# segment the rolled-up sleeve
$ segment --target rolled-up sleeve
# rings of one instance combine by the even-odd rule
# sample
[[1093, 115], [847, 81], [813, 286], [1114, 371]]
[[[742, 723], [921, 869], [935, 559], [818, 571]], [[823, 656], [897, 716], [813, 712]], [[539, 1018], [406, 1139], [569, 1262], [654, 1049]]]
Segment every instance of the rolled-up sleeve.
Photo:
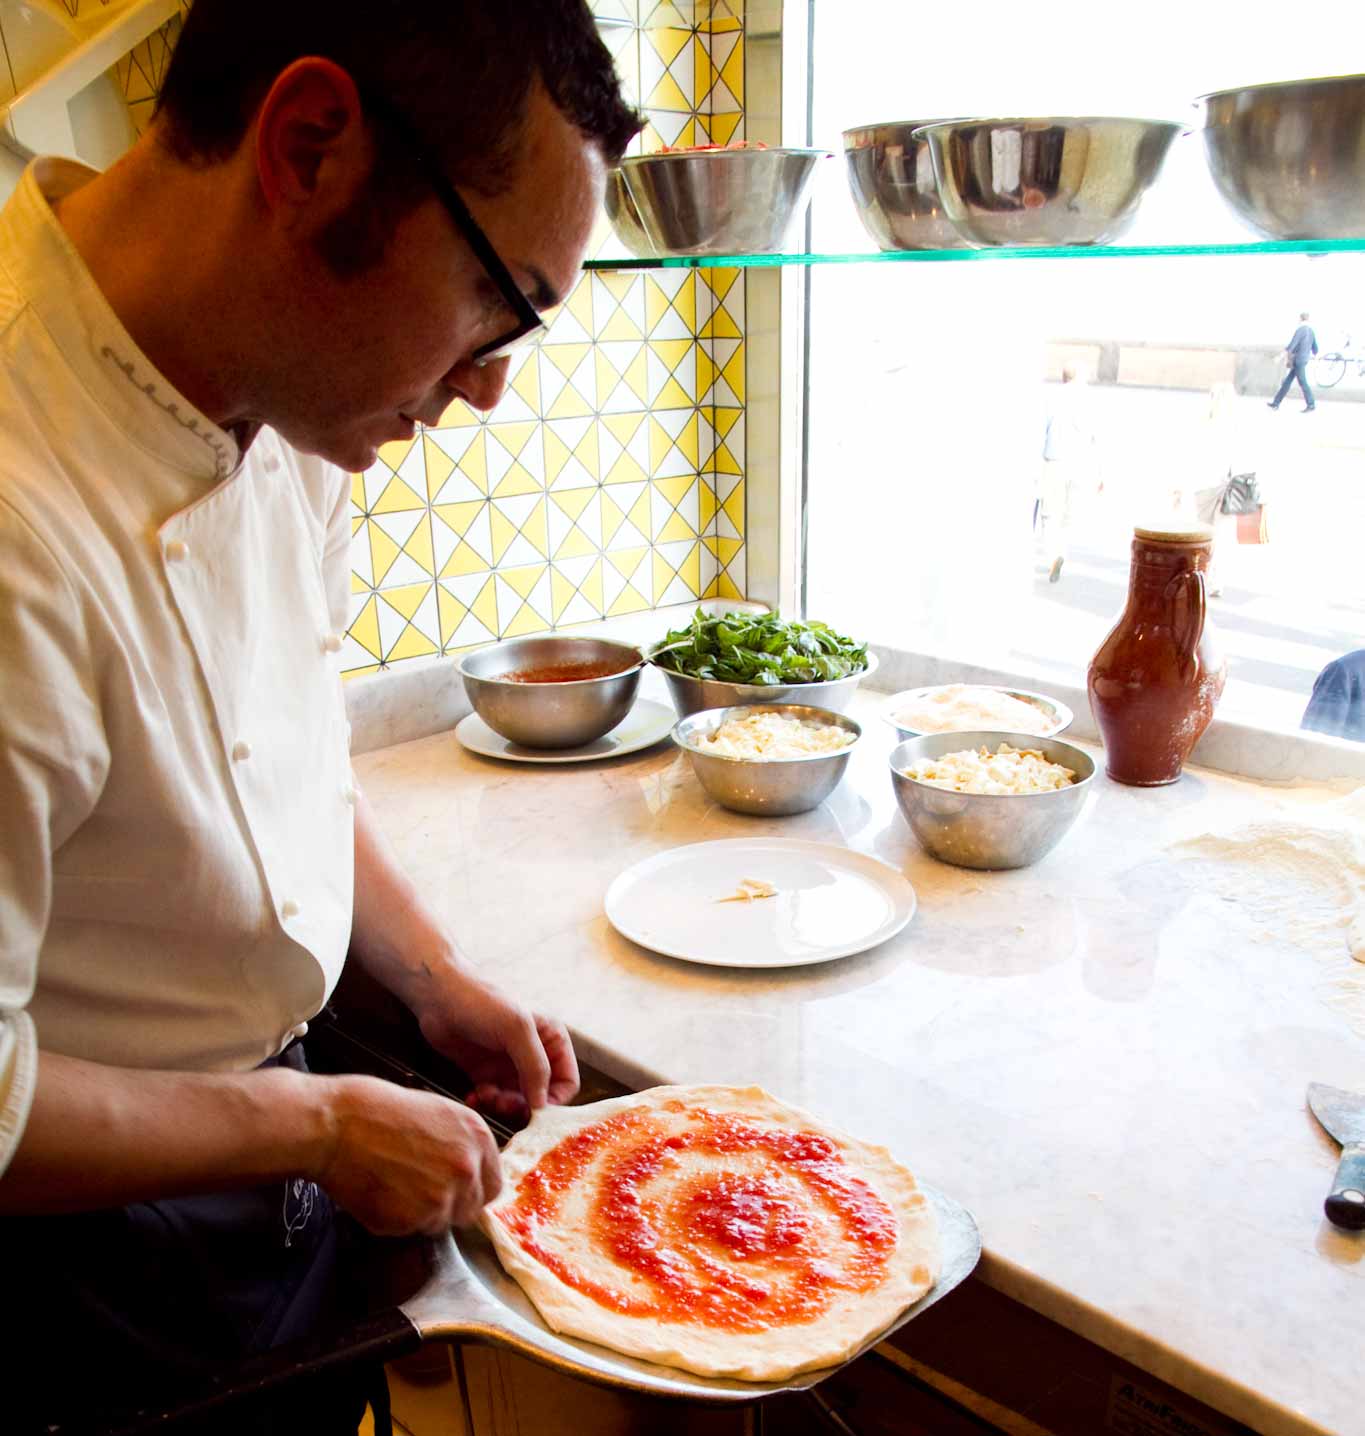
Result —
[[93, 809], [108, 770], [108, 753], [81, 604], [59, 561], [12, 508], [0, 499], [0, 1007], [0, 1176], [5, 1171], [21, 1138], [35, 1091], [38, 1037], [27, 1011], [37, 980], [39, 956], [52, 911], [52, 856]]

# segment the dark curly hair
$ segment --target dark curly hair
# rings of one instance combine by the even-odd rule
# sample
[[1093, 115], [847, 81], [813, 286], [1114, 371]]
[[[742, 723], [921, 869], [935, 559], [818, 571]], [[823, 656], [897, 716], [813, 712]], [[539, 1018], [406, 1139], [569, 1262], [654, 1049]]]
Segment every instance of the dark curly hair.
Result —
[[[624, 102], [609, 53], [599, 37], [585, 0], [193, 0], [157, 103], [164, 141], [181, 161], [202, 166], [224, 160], [237, 150], [261, 101], [278, 75], [297, 58], [320, 55], [345, 68], [361, 91], [376, 94], [401, 111], [454, 181], [493, 196], [508, 184], [527, 96], [538, 79], [561, 112], [600, 150], [609, 165], [619, 159], [642, 121]], [[382, 162], [392, 185], [406, 175], [410, 188], [416, 178], [400, 145], [375, 125]]]

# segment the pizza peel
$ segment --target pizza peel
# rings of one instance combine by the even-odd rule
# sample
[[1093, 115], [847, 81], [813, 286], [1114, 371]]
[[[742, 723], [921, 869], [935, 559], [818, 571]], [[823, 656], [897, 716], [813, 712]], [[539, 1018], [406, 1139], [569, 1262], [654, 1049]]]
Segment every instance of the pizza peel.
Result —
[[[316, 1377], [359, 1360], [390, 1361], [433, 1341], [480, 1344], [504, 1349], [568, 1375], [636, 1393], [710, 1403], [741, 1403], [813, 1387], [840, 1368], [828, 1366], [769, 1383], [710, 1378], [639, 1360], [549, 1329], [516, 1282], [503, 1271], [491, 1243], [480, 1231], [468, 1229], [419, 1245], [427, 1273], [414, 1292], [395, 1306], [367, 1318], [343, 1332], [273, 1350], [239, 1363], [194, 1401], [168, 1409], [142, 1411], [119, 1426], [100, 1428], [108, 1436], [148, 1436], [217, 1414], [239, 1402], [303, 1378]], [[943, 1298], [969, 1275], [979, 1259], [981, 1244], [975, 1221], [963, 1207], [935, 1190], [921, 1186], [939, 1218], [941, 1269], [936, 1285], [886, 1327], [871, 1336], [848, 1360], [852, 1361]], [[53, 1428], [53, 1436], [75, 1436], [74, 1427]]]
[[[631, 1392], [708, 1403], [745, 1403], [781, 1393], [809, 1390], [935, 1304], [967, 1278], [979, 1260], [982, 1245], [975, 1221], [965, 1208], [931, 1187], [919, 1185], [939, 1218], [940, 1274], [933, 1287], [885, 1327], [870, 1336], [845, 1362], [768, 1383], [706, 1377], [637, 1359], [550, 1329], [515, 1280], [504, 1272], [491, 1242], [477, 1229], [452, 1231], [437, 1239], [400, 1242], [405, 1296], [345, 1329], [276, 1348], [238, 1362], [206, 1384], [197, 1397], [174, 1406], [142, 1410], [117, 1423], [102, 1422], [98, 1436], [141, 1436], [176, 1430], [294, 1381], [320, 1376], [359, 1361], [386, 1362], [409, 1354], [428, 1342], [470, 1343], [505, 1349], [570, 1376]], [[419, 1085], [460, 1101], [423, 1074], [347, 1035], [347, 1044], [374, 1057], [390, 1077], [406, 1085]], [[496, 1121], [485, 1118], [501, 1146], [513, 1135]], [[73, 1426], [49, 1427], [49, 1436], [85, 1436]]]

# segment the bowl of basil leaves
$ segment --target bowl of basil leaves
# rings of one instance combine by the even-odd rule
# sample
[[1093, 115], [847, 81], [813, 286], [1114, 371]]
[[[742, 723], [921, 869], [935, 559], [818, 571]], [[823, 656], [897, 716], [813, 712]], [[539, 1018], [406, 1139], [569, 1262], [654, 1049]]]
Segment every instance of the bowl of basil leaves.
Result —
[[708, 709], [758, 703], [800, 703], [843, 712], [859, 682], [876, 668], [876, 657], [864, 643], [839, 634], [828, 625], [817, 621], [784, 620], [776, 613], [733, 612], [710, 616], [699, 606], [689, 624], [671, 632], [646, 650], [646, 656], [663, 674], [679, 717]]

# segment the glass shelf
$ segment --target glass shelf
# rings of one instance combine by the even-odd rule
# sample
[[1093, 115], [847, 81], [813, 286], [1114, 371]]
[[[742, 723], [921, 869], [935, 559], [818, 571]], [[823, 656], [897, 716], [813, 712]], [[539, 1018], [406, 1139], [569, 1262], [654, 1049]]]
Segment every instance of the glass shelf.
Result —
[[622, 257], [588, 260], [583, 267], [589, 271], [603, 271], [708, 268], [764, 268], [798, 266], [977, 261], [1063, 259], [1294, 254], [1365, 253], [1365, 237], [1344, 239], [1136, 245], [1014, 246], [972, 249], [883, 251], [844, 253], [798, 253], [639, 258]]

